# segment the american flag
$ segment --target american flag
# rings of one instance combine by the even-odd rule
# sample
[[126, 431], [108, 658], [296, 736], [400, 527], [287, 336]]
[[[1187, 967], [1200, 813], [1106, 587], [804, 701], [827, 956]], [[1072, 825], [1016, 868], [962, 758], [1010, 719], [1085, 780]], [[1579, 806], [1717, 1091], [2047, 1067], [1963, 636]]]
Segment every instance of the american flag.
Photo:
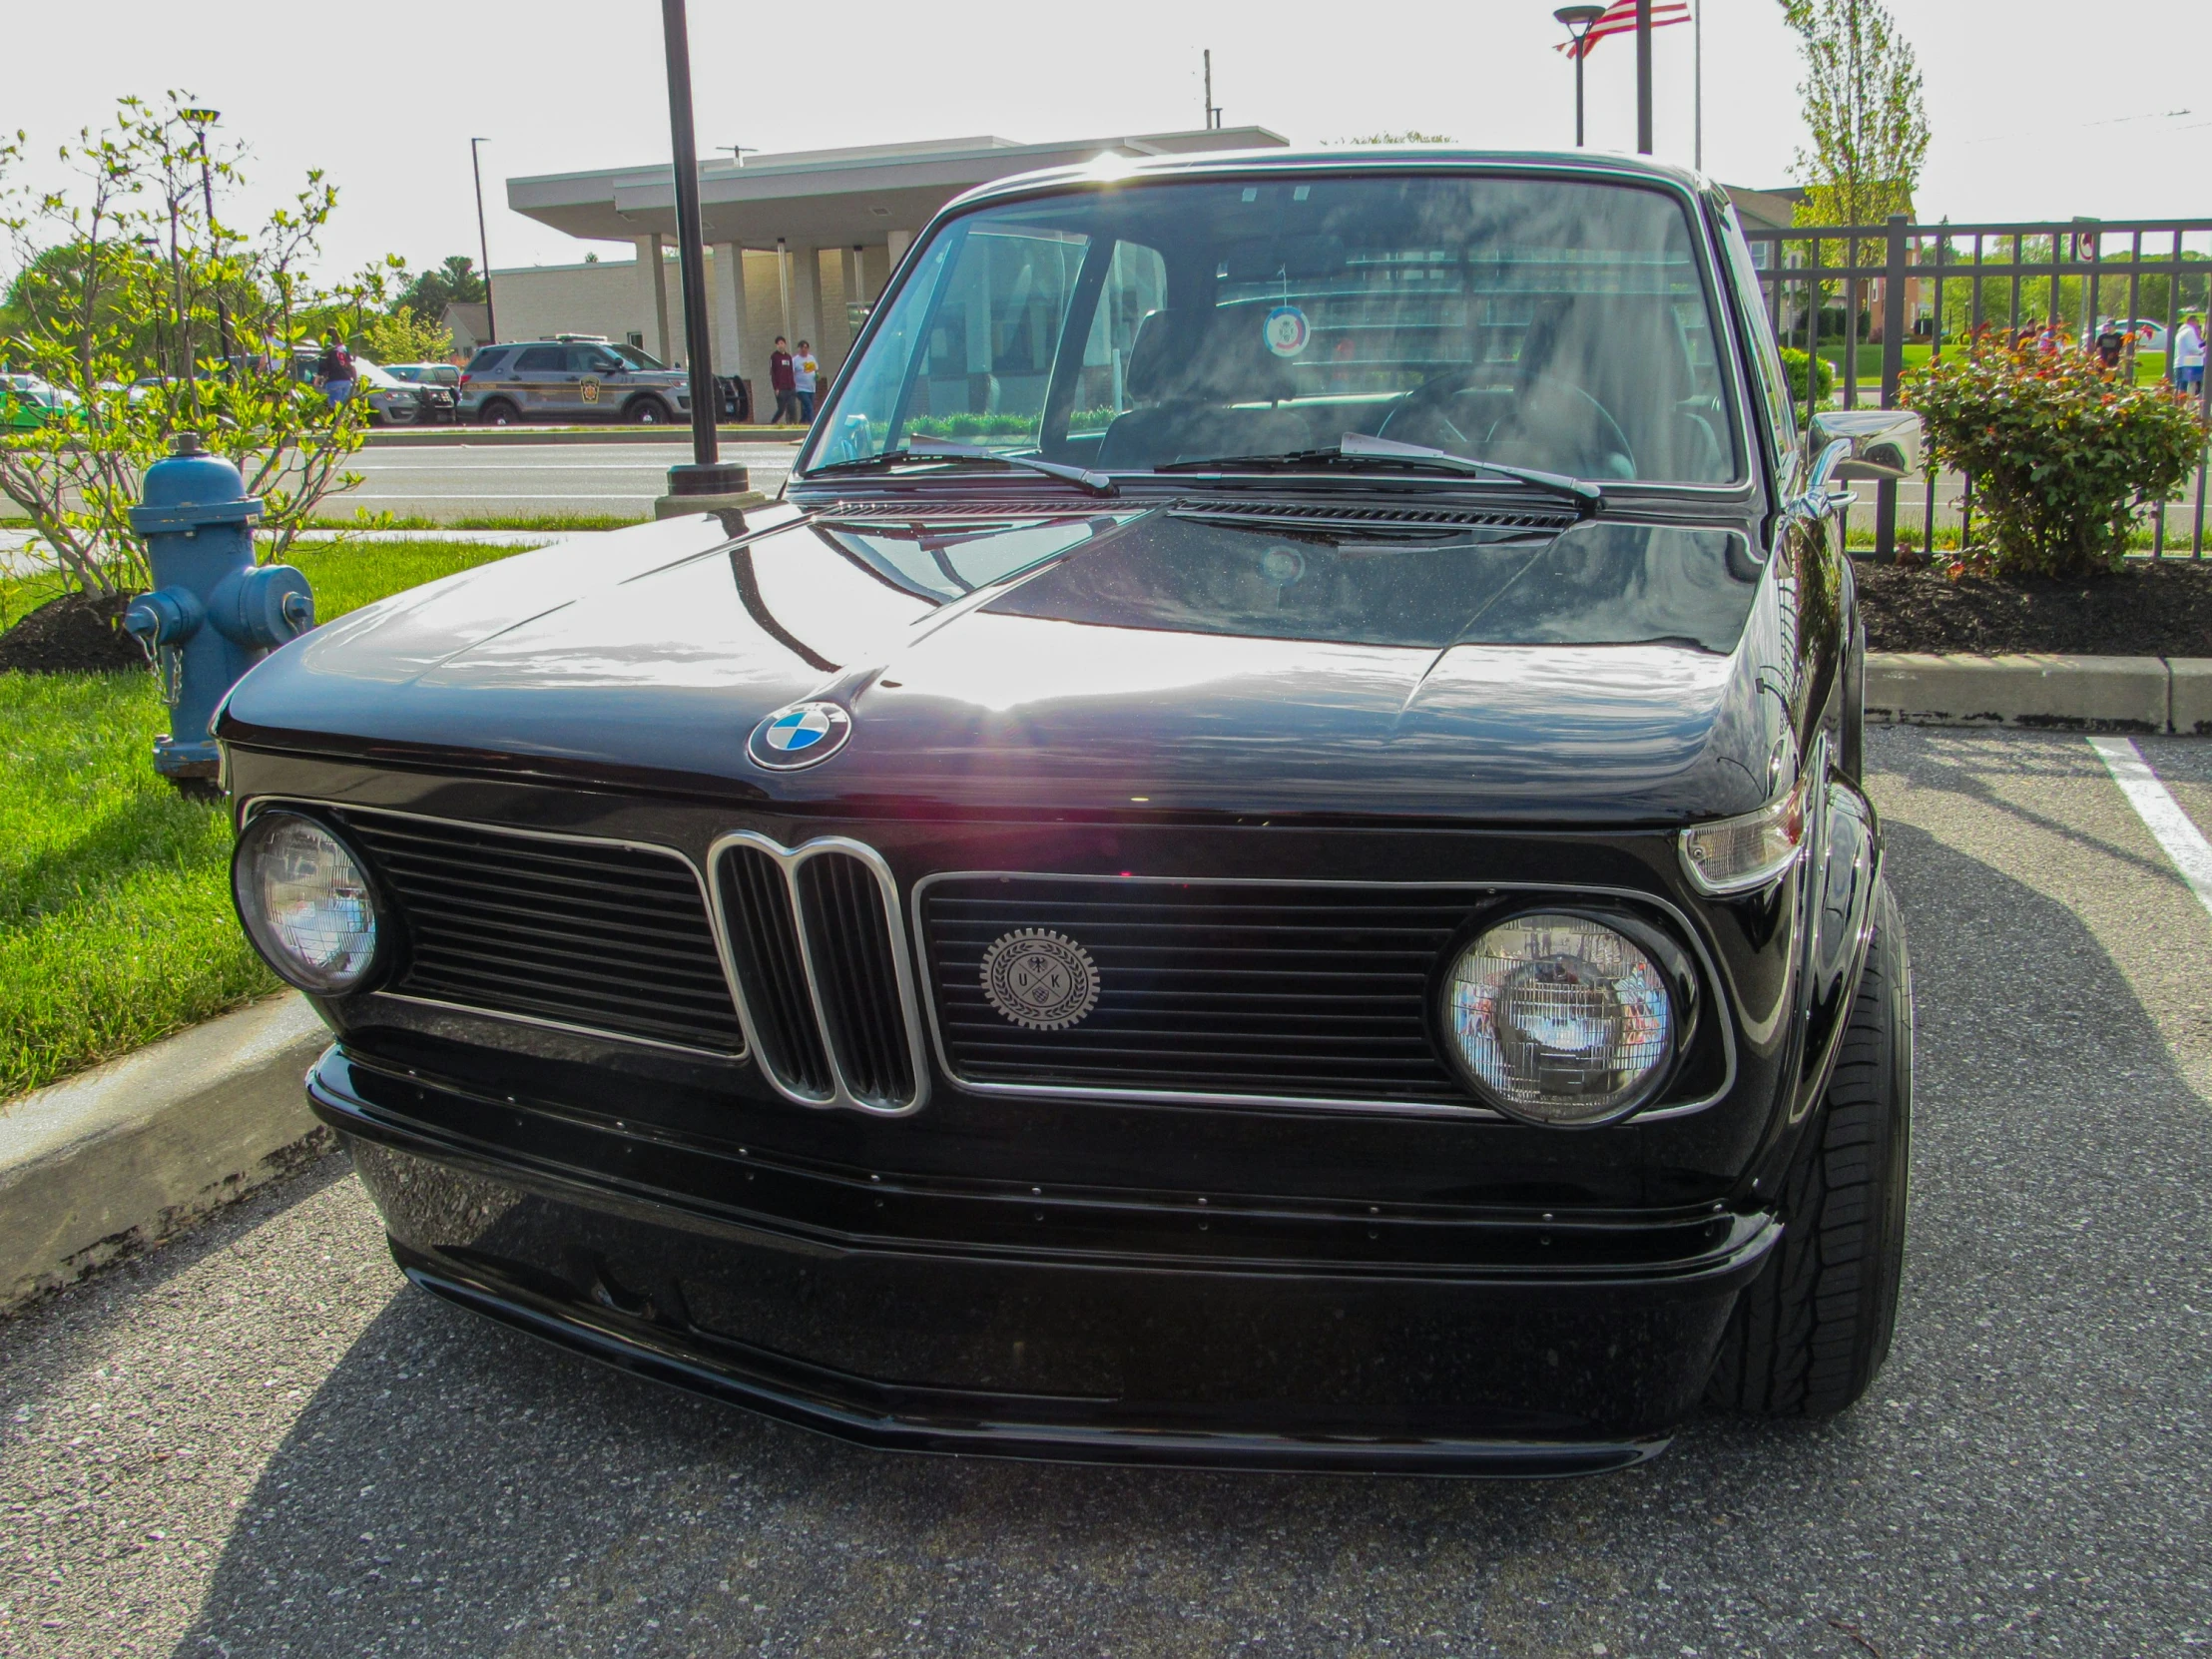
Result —
[[[1562, 43], [1556, 48], [1571, 57], [1586, 56], [1604, 38], [1610, 35], [1633, 32], [1636, 28], [1637, 0], [1615, 0], [1598, 20], [1592, 24], [1578, 46], [1574, 41]], [[1685, 0], [1655, 0], [1651, 8], [1653, 28], [1691, 21], [1691, 7]]]

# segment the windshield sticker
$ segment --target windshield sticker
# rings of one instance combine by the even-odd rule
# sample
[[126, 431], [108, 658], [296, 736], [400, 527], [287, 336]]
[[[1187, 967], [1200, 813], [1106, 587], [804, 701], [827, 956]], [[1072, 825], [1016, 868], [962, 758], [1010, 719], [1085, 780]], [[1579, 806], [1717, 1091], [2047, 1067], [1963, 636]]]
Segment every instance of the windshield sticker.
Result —
[[1296, 357], [1303, 353], [1310, 341], [1311, 329], [1305, 313], [1296, 305], [1282, 304], [1272, 309], [1265, 319], [1263, 331], [1268, 348], [1279, 357]]

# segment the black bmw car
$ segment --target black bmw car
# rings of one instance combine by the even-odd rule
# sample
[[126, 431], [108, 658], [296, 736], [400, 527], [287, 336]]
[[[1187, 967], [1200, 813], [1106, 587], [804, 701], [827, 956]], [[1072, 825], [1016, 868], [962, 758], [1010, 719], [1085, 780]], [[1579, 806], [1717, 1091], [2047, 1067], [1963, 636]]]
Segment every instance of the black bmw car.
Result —
[[1532, 1474], [1608, 1470], [1652, 1453], [1699, 1404], [1793, 1416], [1839, 1412], [1864, 1391], [1891, 1344], [1904, 1246], [1913, 1022], [1908, 958], [1861, 773], [1862, 629], [1834, 515], [1841, 479], [1903, 473], [1916, 440], [1897, 415], [1824, 415], [1800, 433], [1756, 277], [1724, 197], [1685, 172], [1589, 157], [1272, 153], [1036, 174], [955, 201], [919, 240], [873, 312], [779, 501], [761, 511], [675, 520], [488, 565], [342, 618], [283, 649], [241, 682], [218, 721], [239, 826], [235, 893], [255, 943], [334, 1029], [308, 1088], [381, 1210], [400, 1269], [421, 1288], [610, 1364], [877, 1446], [1095, 1460]]

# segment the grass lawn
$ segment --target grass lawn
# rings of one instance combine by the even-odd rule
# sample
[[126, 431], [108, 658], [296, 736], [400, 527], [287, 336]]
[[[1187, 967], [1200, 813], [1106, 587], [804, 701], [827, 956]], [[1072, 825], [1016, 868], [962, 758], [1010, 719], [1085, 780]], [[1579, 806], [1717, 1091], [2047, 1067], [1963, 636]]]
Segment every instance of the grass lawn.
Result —
[[[151, 744], [167, 723], [150, 675], [36, 675], [0, 674], [0, 1100], [30, 1089], [280, 988], [244, 941], [227, 892], [231, 833], [225, 810], [183, 800], [150, 768]], [[407, 587], [511, 554], [513, 549], [427, 541], [297, 549], [294, 562], [310, 577], [323, 621]], [[11, 616], [47, 595], [35, 579], [6, 583]]]

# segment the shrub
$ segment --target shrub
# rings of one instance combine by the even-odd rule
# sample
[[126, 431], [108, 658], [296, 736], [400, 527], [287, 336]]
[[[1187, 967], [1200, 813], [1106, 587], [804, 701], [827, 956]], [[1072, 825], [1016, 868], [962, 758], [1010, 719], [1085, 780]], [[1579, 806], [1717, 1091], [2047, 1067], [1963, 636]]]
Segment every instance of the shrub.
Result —
[[[1825, 358], [1811, 359], [1807, 352], [1786, 346], [1781, 353], [1793, 400], [1800, 407], [1821, 407], [1833, 390], [1835, 369], [1832, 363]], [[1809, 400], [1807, 386], [1809, 363], [1816, 363], [1817, 395]]]
[[2163, 385], [2131, 386], [2064, 339], [2049, 352], [1982, 337], [1964, 353], [1930, 362], [1907, 377], [1904, 401], [1922, 415], [1934, 460], [1966, 473], [1975, 484], [1975, 508], [1990, 524], [1996, 573], [2074, 577], [2118, 568], [2137, 508], [2169, 497], [2202, 454], [2207, 428], [2193, 400]]

